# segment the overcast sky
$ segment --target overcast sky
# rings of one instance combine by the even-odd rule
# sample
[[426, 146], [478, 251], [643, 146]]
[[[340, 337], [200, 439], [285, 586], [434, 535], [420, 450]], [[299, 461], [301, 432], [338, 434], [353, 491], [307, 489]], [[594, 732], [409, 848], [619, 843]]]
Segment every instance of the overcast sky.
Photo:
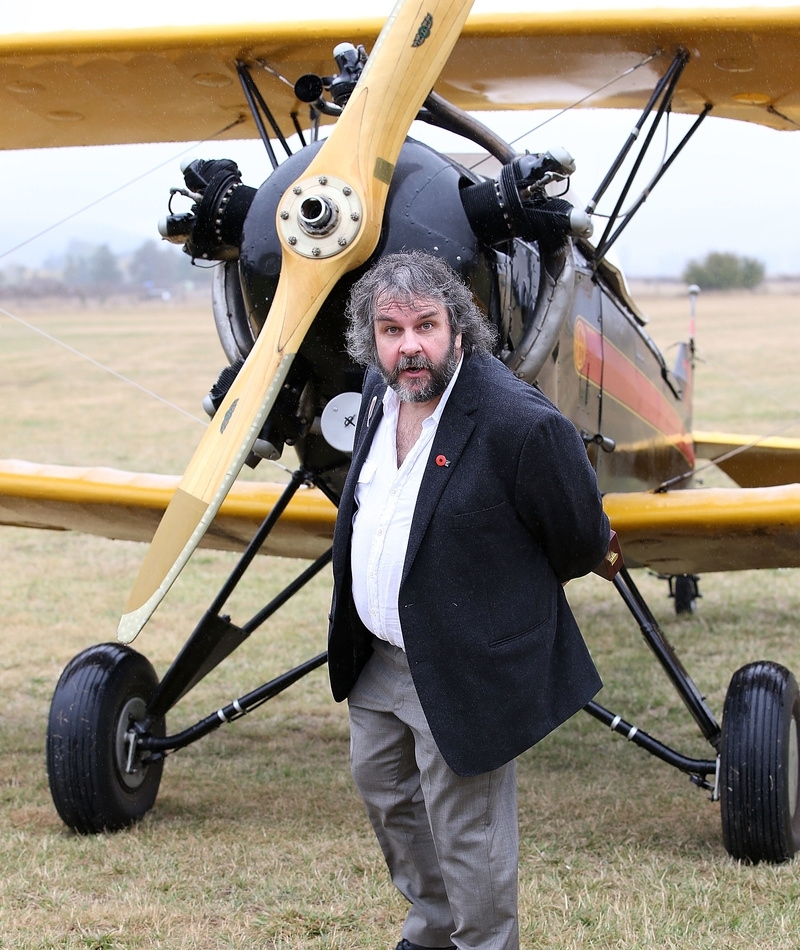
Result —
[[[800, 133], [786, 133], [710, 118], [664, 178], [618, 244], [618, 257], [630, 277], [678, 275], [689, 258], [701, 257], [711, 250], [730, 251], [762, 259], [771, 275], [800, 273], [800, 242], [797, 232], [800, 210]], [[246, 184], [259, 185], [270, 171], [263, 146], [253, 140], [198, 148], [189, 143], [0, 153], [0, 183], [4, 209], [0, 221], [0, 267], [13, 263], [38, 264], [76, 238], [109, 245], [117, 254], [129, 251], [148, 238], [157, 238], [157, 221], [165, 214], [169, 187], [183, 184], [179, 165], [186, 156], [229, 157], [240, 163]], [[40, 2], [4, 10], [0, 31], [8, 33], [32, 31], [182, 23], [188, 14], [193, 22], [250, 21], [276, 18], [271, 0], [240, 0], [234, 5], [139, 0], [134, 4]], [[536, 151], [563, 144], [579, 164], [573, 187], [587, 201], [636, 119], [632, 113], [574, 111], [520, 140], [518, 149]], [[306, 18], [326, 17], [334, 7], [341, 17], [386, 15], [393, 6], [391, 0], [346, 0], [337, 4], [307, 0], [298, 5]], [[541, 114], [484, 115], [480, 117], [508, 139], [541, 124]], [[421, 131], [436, 147], [464, 150], [456, 139], [433, 138], [425, 128]], [[570, 7], [642, 6], [637, 2], [597, 3], [572, 1]], [[531, 9], [534, 0], [503, 0], [502, 9]], [[687, 121], [676, 118], [669, 138], [674, 142]], [[487, 12], [494, 0], [476, 0], [473, 11]], [[664, 6], [693, 6], [692, 2], [673, 2]], [[565, 4], [536, 3], [537, 9]], [[720, 5], [706, 0], [704, 6]]]

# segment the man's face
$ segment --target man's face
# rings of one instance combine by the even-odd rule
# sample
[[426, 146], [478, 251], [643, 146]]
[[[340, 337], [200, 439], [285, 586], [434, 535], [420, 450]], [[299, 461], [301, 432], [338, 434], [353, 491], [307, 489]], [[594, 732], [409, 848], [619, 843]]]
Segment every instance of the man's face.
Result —
[[461, 334], [453, 335], [446, 309], [441, 303], [431, 300], [419, 300], [412, 305], [394, 302], [387, 302], [378, 306], [374, 324], [378, 366], [385, 380], [398, 394], [403, 401], [425, 403], [437, 398], [443, 393], [453, 375], [461, 354]]

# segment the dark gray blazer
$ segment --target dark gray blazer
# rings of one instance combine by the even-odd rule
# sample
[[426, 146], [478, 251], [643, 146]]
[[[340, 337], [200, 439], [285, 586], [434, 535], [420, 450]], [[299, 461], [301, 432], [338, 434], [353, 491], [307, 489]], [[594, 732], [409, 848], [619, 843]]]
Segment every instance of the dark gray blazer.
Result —
[[[457, 774], [470, 775], [497, 768], [528, 748], [585, 705], [602, 685], [563, 593], [562, 582], [591, 571], [605, 556], [611, 534], [585, 448], [573, 425], [540, 392], [515, 377], [499, 360], [477, 353], [466, 358], [437, 428], [414, 513], [399, 598], [400, 617], [410, 670], [433, 736], [446, 762]], [[329, 671], [334, 699], [345, 700], [371, 653], [371, 637], [354, 610], [351, 587], [350, 544], [356, 480], [382, 413], [383, 383], [376, 371], [366, 377], [352, 461], [340, 504], [333, 549], [334, 594], [329, 626]], [[436, 465], [440, 455], [450, 464]]]

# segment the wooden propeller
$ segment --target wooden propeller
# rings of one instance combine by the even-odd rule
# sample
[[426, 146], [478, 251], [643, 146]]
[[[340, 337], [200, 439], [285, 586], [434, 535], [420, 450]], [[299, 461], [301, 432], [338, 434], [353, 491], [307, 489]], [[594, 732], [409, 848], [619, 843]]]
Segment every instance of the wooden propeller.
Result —
[[[466, 20], [473, 0], [399, 0], [379, 37], [361, 77], [336, 126], [303, 175], [287, 191], [279, 206], [277, 224], [283, 251], [281, 274], [269, 315], [252, 350], [194, 454], [153, 539], [118, 625], [118, 639], [127, 644], [137, 636], [189, 559], [218, 510], [244, 462], [273, 405], [303, 339], [327, 295], [342, 275], [365, 262], [377, 245], [390, 181], [408, 129], [446, 62]], [[341, 221], [318, 235], [306, 227], [317, 210], [342, 206]]]

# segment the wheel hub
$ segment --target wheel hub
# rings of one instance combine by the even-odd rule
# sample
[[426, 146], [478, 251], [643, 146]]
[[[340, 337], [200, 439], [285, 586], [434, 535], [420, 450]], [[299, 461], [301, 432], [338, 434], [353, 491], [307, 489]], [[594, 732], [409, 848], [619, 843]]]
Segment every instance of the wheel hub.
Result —
[[800, 725], [793, 716], [789, 733], [789, 741], [787, 753], [787, 766], [788, 772], [787, 781], [788, 799], [793, 821], [797, 818], [798, 811], [798, 784], [800, 764], [800, 750], [798, 740], [798, 729]]
[[141, 697], [133, 697], [122, 707], [117, 724], [115, 742], [116, 763], [122, 783], [129, 789], [135, 789], [140, 787], [146, 778], [147, 766], [142, 763], [136, 744], [136, 733], [131, 727], [133, 722], [143, 718], [146, 712], [146, 703]]

